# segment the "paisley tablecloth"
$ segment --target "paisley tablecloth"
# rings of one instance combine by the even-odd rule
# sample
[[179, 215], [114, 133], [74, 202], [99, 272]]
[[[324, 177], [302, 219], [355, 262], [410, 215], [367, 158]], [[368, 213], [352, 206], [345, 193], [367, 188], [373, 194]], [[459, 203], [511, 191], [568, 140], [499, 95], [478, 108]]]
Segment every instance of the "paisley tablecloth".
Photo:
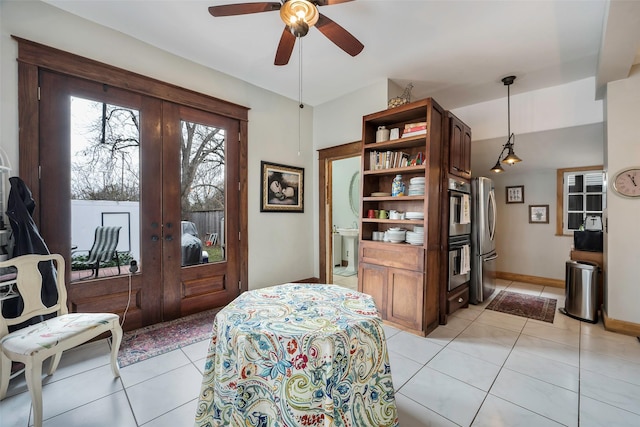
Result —
[[291, 427], [296, 426], [357, 426], [361, 427], [398, 426], [398, 420], [384, 331], [375, 304], [370, 296], [333, 285], [286, 284], [244, 293], [217, 314], [214, 323], [196, 415], [196, 427], [231, 426]]

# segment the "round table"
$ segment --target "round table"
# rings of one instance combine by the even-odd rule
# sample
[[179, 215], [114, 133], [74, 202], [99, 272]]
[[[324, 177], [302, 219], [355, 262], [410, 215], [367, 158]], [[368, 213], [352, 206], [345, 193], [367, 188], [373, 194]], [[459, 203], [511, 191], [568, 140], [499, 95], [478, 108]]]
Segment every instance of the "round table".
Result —
[[398, 420], [385, 337], [381, 319], [371, 296], [334, 285], [310, 284], [285, 284], [244, 293], [219, 312], [215, 317], [196, 416], [196, 426], [262, 426], [267, 427], [308, 426], [398, 426]]

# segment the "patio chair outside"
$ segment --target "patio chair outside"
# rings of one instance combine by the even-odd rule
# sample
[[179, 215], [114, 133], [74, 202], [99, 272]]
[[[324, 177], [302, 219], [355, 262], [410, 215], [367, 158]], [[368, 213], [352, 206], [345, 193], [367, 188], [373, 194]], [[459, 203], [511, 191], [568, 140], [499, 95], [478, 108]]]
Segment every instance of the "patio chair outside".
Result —
[[[118, 268], [118, 274], [120, 274], [120, 265], [117, 250], [121, 226], [98, 226], [95, 230], [95, 235], [93, 244], [90, 250], [86, 264], [90, 265], [94, 274], [91, 275], [97, 279], [99, 273], [100, 263], [105, 263], [114, 260]], [[73, 251], [73, 255], [77, 254], [80, 251]]]

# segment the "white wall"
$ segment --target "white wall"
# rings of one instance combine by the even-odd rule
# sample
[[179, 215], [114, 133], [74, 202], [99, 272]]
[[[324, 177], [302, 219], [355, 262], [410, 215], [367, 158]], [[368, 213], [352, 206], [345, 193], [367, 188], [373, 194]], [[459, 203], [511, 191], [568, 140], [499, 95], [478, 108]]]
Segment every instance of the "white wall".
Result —
[[[571, 127], [594, 123], [599, 123], [603, 121], [603, 102], [595, 99], [595, 78], [588, 78], [564, 85], [552, 87], [524, 93], [518, 93], [518, 79], [511, 87], [510, 105], [511, 109], [511, 131], [518, 135], [541, 131]], [[452, 110], [453, 113], [471, 127], [474, 140], [481, 140], [503, 136], [507, 136], [507, 122], [508, 108], [505, 88], [505, 97], [499, 99], [472, 105]]]
[[[9, 37], [14, 35], [155, 78], [173, 84], [249, 107], [248, 187], [249, 253], [249, 288], [256, 288], [313, 276], [317, 258], [313, 236], [315, 230], [317, 205], [313, 196], [318, 185], [314, 182], [314, 155], [312, 147], [312, 125], [313, 109], [308, 107], [302, 110], [302, 150], [298, 156], [298, 105], [296, 101], [285, 98], [232, 77], [185, 60], [120, 33], [84, 20], [38, 1], [2, 1], [0, 7], [0, 140], [17, 174], [18, 156], [17, 43]], [[303, 213], [259, 213], [260, 166], [261, 159], [305, 168], [305, 209]]]
[[[498, 256], [497, 267], [498, 271], [555, 279], [564, 280], [565, 270], [565, 263], [570, 257], [570, 250], [573, 242], [571, 237], [555, 235], [556, 226], [555, 222], [556, 208], [556, 172], [549, 170], [508, 176], [504, 173], [496, 176], [491, 176], [496, 185], [497, 217], [496, 240]], [[529, 205], [549, 205], [549, 224], [529, 224]], [[525, 189], [525, 201], [521, 204], [505, 204], [505, 186], [523, 185]]]
[[[608, 233], [605, 233], [605, 266], [606, 272], [605, 309], [609, 318], [640, 324], [640, 311], [638, 303], [640, 299], [640, 279], [639, 266], [640, 256], [636, 245], [640, 242], [640, 200], [621, 198], [609, 190], [607, 201]], [[606, 104], [606, 165], [609, 181], [613, 179], [615, 173], [623, 169], [634, 166], [640, 167], [640, 128], [637, 121], [640, 116], [640, 66], [635, 66], [630, 74], [629, 78], [609, 83], [607, 87]]]

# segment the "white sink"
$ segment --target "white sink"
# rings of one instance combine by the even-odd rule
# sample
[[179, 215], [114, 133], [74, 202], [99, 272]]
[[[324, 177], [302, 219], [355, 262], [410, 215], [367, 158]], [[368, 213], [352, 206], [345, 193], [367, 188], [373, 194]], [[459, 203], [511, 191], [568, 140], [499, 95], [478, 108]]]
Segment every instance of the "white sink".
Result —
[[354, 237], [358, 236], [359, 230], [356, 228], [338, 228], [337, 230], [340, 235], [347, 237]]

